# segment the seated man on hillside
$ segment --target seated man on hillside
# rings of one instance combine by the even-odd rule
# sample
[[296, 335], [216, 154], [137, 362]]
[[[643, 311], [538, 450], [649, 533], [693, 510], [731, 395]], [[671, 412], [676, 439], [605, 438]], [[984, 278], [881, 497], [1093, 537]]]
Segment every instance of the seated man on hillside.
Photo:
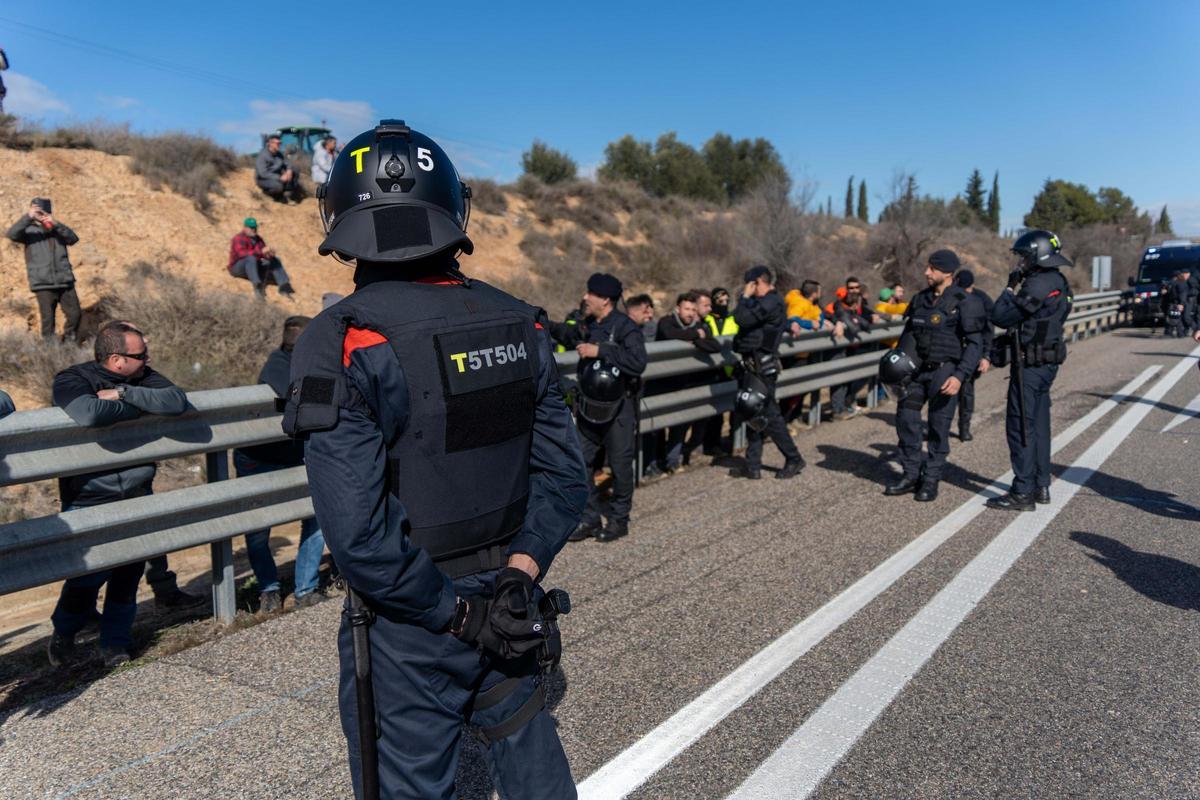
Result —
[[303, 195], [298, 182], [298, 177], [280, 150], [281, 142], [279, 136], [269, 136], [263, 149], [257, 156], [255, 164], [255, 175], [256, 185], [266, 194], [279, 202], [294, 201], [298, 203]]
[[266, 284], [271, 283], [278, 286], [280, 295], [289, 296], [295, 294], [287, 274], [273, 249], [266, 246], [264, 241], [258, 234], [258, 223], [254, 217], [245, 218], [243, 230], [234, 236], [231, 242], [228, 270], [233, 277], [250, 280], [259, 298], [265, 298]]

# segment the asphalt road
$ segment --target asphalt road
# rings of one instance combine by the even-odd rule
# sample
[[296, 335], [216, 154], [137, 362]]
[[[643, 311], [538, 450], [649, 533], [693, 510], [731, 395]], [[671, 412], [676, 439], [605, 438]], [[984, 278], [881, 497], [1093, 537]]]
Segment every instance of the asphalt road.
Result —
[[[1026, 516], [980, 509], [983, 493], [1009, 469], [1002, 422], [1006, 376], [991, 374], [979, 383], [975, 442], [953, 445], [952, 467], [934, 504], [880, 496], [881, 484], [894, 475], [892, 406], [797, 437], [809, 468], [795, 481], [734, 481], [706, 463], [637, 491], [631, 536], [614, 544], [569, 544], [549, 577], [572, 594], [574, 610], [564, 623], [567, 654], [551, 695], [563, 739], [584, 798], [818, 797], [825, 798], [1055, 797], [1188, 798], [1200, 796], [1200, 535], [1200, 492], [1193, 486], [1200, 416], [1178, 417], [1200, 393], [1192, 343], [1120, 332], [1078, 343], [1054, 388], [1055, 504]], [[14, 711], [0, 719], [0, 797], [329, 798], [350, 795], [334, 695], [336, 604], [328, 602]], [[466, 739], [459, 788], [464, 799], [492, 797], [479, 748]], [[1104, 402], [1132, 381], [1132, 394]], [[768, 466], [782, 461], [768, 446]]]

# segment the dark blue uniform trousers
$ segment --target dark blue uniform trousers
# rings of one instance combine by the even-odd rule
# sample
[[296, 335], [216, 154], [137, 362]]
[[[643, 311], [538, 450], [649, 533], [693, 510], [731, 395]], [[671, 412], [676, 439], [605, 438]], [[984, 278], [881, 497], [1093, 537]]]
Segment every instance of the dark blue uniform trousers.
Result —
[[[456, 798], [455, 778], [464, 728], [464, 710], [477, 693], [484, 692], [508, 677], [474, 649], [451, 635], [433, 633], [421, 627], [379, 615], [370, 629], [370, 650], [376, 703], [381, 797], [387, 800], [432, 800]], [[509, 800], [574, 800], [578, 794], [550, 710], [542, 709], [531, 721], [511, 735], [488, 746], [491, 777], [500, 797]], [[360, 797], [361, 772], [351, 628], [344, 611], [339, 634], [340, 672], [339, 706], [356, 797]], [[539, 678], [529, 669], [522, 670], [529, 673], [514, 692], [498, 704], [474, 713], [470, 723], [484, 727], [494, 726], [510, 718], [535, 690]], [[455, 579], [455, 591], [461, 596], [492, 594], [496, 571]]]
[[[585, 463], [588, 469], [589, 499], [581, 521], [591, 525], [601, 525], [603, 516], [610, 522], [628, 524], [635, 486], [634, 465], [637, 422], [634, 398], [626, 398], [612, 421], [599, 426], [580, 418], [576, 422]], [[598, 466], [598, 456], [603, 449], [613, 476], [611, 500], [606, 504], [592, 478], [591, 470]]]
[[1059, 369], [1058, 365], [1044, 365], [1036, 367], [1024, 367], [1022, 377], [1027, 433], [1027, 445], [1022, 447], [1017, 383], [1010, 381], [1007, 401], [1006, 432], [1014, 478], [1012, 486], [1012, 493], [1027, 495], [1039, 488], [1049, 487], [1051, 479], [1050, 466], [1051, 433], [1050, 428], [1050, 389]]
[[950, 451], [949, 440], [950, 428], [957, 402], [957, 396], [940, 394], [940, 387], [954, 373], [954, 363], [946, 363], [935, 369], [920, 372], [909, 385], [899, 404], [897, 415], [897, 429], [899, 441], [899, 459], [906, 479], [918, 479], [922, 470], [922, 447], [925, 427], [921, 411], [928, 404], [929, 435], [928, 440], [928, 457], [924, 465], [924, 479], [932, 481], [940, 481]]

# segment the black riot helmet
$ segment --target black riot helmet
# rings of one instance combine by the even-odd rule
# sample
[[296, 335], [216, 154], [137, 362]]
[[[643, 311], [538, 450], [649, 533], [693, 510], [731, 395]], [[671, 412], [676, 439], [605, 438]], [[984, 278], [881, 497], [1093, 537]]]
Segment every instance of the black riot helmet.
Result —
[[1035, 229], [1026, 232], [1015, 241], [1011, 249], [1024, 260], [1027, 266], [1033, 268], [1046, 268], [1066, 266], [1073, 266], [1073, 262], [1061, 254], [1061, 243], [1055, 233], [1041, 229]]
[[880, 362], [879, 371], [879, 379], [884, 385], [902, 387], [906, 386], [920, 370], [920, 364], [916, 358], [905, 351], [898, 348], [893, 348], [885, 353]]
[[625, 381], [619, 368], [597, 359], [585, 366], [579, 378], [579, 393], [577, 406], [580, 416], [585, 420], [594, 424], [603, 424], [612, 420], [616, 415], [625, 394]]
[[753, 431], [760, 432], [766, 428], [767, 422], [765, 413], [769, 400], [769, 391], [766, 385], [758, 376], [748, 372], [743, 375], [742, 382], [735, 397], [734, 410], [733, 416], [735, 424], [744, 421]]
[[473, 245], [466, 233], [471, 192], [442, 148], [429, 137], [414, 130], [399, 120], [382, 120], [378, 126], [353, 138], [336, 158], [327, 182], [316, 191], [326, 237], [317, 250], [323, 255], [333, 254], [342, 261], [358, 260], [387, 263], [412, 261], [450, 250], [472, 253]]

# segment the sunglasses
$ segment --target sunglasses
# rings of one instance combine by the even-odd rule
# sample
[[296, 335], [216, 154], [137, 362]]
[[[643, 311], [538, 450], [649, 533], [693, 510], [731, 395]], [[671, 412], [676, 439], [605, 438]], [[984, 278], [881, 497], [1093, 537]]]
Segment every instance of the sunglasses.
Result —
[[149, 356], [148, 351], [145, 350], [140, 353], [114, 353], [117, 355], [141, 361], [146, 361]]

